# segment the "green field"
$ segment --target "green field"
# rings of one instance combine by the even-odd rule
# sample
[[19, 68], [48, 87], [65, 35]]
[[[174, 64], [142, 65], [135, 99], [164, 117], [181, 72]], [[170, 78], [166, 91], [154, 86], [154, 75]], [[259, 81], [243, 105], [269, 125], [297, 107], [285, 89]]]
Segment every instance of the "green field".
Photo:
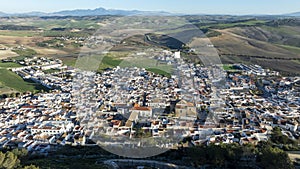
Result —
[[0, 69], [0, 82], [1, 84], [10, 88], [12, 88], [20, 92], [25, 92], [29, 91], [34, 92], [43, 90], [47, 90], [47, 89], [39, 84], [36, 83], [31, 81], [25, 81], [19, 76], [13, 72], [9, 70], [5, 69]]
[[92, 34], [88, 32], [78, 32], [62, 31], [56, 31], [48, 30], [50, 31], [46, 31], [41, 34], [42, 36], [47, 37], [86, 37]]
[[63, 57], [65, 58], [61, 58], [61, 59], [65, 65], [73, 67], [75, 66], [77, 58], [75, 57]]
[[240, 26], [238, 27], [248, 26], [252, 26], [261, 25], [266, 23], [266, 21], [260, 20], [247, 20], [249, 21], [244, 21], [228, 23], [216, 23], [208, 24], [204, 26], [200, 26], [200, 29], [205, 29], [209, 28], [216, 29], [223, 29], [235, 27]]
[[112, 68], [118, 66], [119, 66], [122, 61], [122, 59], [114, 58], [109, 56], [105, 56], [105, 58], [104, 56], [99, 66], [98, 71], [100, 71], [100, 72], [107, 68]]
[[292, 62], [299, 64], [300, 64], [300, 60], [292, 60]]
[[[113, 68], [118, 66], [123, 67], [135, 67], [144, 68], [149, 71], [158, 74], [165, 76], [170, 77], [173, 69], [171, 65], [168, 65], [164, 63], [161, 63], [153, 59], [142, 57], [132, 57], [134, 58], [129, 57], [125, 57], [124, 53], [115, 53], [111, 54], [111, 53], [104, 56], [104, 57], [99, 55], [98, 57], [97, 55], [90, 57], [96, 61], [94, 62], [99, 62], [98, 72], [102, 72], [107, 68]], [[70, 58], [66, 60], [63, 60], [64, 64], [66, 64], [71, 66], [76, 65], [76, 59], [74, 58], [72, 59]]]
[[149, 68], [145, 70], [155, 73], [156, 74], [157, 74], [168, 77], [169, 79], [171, 77], [171, 73], [166, 72], [162, 70], [154, 68]]
[[56, 69], [50, 69], [42, 71], [46, 74], [50, 74], [60, 72], [62, 70]]
[[300, 31], [299, 28], [295, 27], [287, 26], [280, 26], [276, 27], [263, 25], [263, 26], [260, 27], [263, 28], [263, 29], [271, 32], [275, 34], [278, 34], [284, 36], [290, 35], [289, 36], [299, 35]]
[[0, 31], [0, 35], [9, 36], [24, 37], [32, 37], [40, 35], [40, 32], [34, 31], [25, 31], [21, 30], [19, 31], [13, 30], [9, 30], [11, 31]]
[[232, 67], [234, 66], [230, 64], [224, 64], [223, 67], [223, 69], [227, 71], [228, 70], [236, 70]]
[[23, 67], [21, 65], [13, 62], [0, 62], [0, 69], [6, 68], [10, 68]]
[[96, 29], [100, 26], [97, 23], [97, 21], [87, 20], [80, 20], [66, 19], [58, 20], [53, 19], [49, 20], [41, 20], [33, 22], [29, 22], [27, 23], [28, 25], [37, 27], [42, 28], [46, 30], [49, 30], [53, 28], [73, 28], [77, 29], [92, 28]]
[[19, 56], [24, 57], [32, 57], [36, 55], [38, 53], [32, 49], [27, 48], [27, 49], [22, 50], [24, 49], [17, 49], [11, 50], [14, 52], [18, 54]]
[[287, 45], [278, 45], [278, 46], [288, 50], [295, 53], [300, 54], [300, 47], [291, 46]]

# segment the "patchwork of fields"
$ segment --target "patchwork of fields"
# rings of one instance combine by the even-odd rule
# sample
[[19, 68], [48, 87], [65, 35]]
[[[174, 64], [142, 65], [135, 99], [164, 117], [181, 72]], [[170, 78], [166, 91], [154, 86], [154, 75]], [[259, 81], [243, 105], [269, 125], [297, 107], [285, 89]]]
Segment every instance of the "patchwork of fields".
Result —
[[[214, 16], [185, 16], [185, 19], [197, 26], [206, 36], [205, 40], [209, 39], [217, 50], [223, 63], [226, 64], [241, 63], [250, 64], [260, 64], [261, 66], [281, 72], [286, 75], [300, 75], [300, 25], [299, 19], [263, 18], [260, 19], [254, 18], [226, 16], [222, 17]], [[98, 28], [107, 24], [111, 20], [115, 18], [114, 16], [93, 16], [89, 17], [57, 17], [41, 18], [37, 17], [13, 18], [0, 18], [0, 59], [15, 58], [20, 58], [38, 56], [60, 58], [67, 66], [74, 66], [78, 55], [84, 42], [84, 39], [94, 34]], [[129, 46], [120, 45], [113, 48], [114, 54], [103, 58], [98, 70], [101, 71], [106, 68], [110, 68], [120, 65], [127, 66], [133, 63], [133, 66], [144, 67], [153, 72], [169, 76], [171, 71], [169, 67], [162, 65], [162, 67], [153, 68], [154, 63], [136, 60], [135, 62], [125, 57], [120, 57], [117, 53], [121, 51], [134, 51], [137, 47], [143, 49], [151, 46], [155, 46], [166, 49], [182, 44], [173, 39], [167, 38], [158, 38], [147, 35], [137, 35], [125, 40]], [[22, 92], [29, 91], [38, 91], [42, 89], [41, 86], [29, 81], [23, 81], [19, 76], [8, 70], [9, 67], [20, 66], [6, 63], [0, 63], [0, 93]], [[226, 70], [231, 67], [225, 66]]]

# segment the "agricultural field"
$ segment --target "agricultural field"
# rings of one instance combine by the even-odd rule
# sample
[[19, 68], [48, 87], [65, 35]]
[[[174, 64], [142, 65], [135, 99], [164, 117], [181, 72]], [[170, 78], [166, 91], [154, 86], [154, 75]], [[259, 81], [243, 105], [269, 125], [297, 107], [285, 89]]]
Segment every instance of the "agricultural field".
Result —
[[[260, 63], [263, 66], [286, 73], [300, 74], [299, 68], [300, 50], [300, 25], [297, 19], [291, 20], [272, 17], [268, 18], [260, 17], [253, 18], [248, 16], [243, 17], [227, 16], [184, 16], [185, 19], [196, 26], [206, 35], [205, 40], [209, 40], [214, 46], [220, 56], [222, 63], [227, 64], [237, 63], [254, 64]], [[0, 18], [0, 47], [3, 46], [8, 50], [0, 50], [0, 59], [2, 59], [19, 56], [44, 56], [62, 59], [65, 65], [74, 66], [84, 43], [76, 43], [74, 39], [88, 37], [94, 34], [96, 30], [115, 18], [114, 16], [86, 16], [84, 17], [28, 17], [20, 18], [16, 17], [12, 19]], [[145, 36], [141, 35], [134, 36], [123, 40], [122, 43], [126, 43], [126, 45], [116, 45], [111, 51], [115, 52], [126, 51], [130, 52], [139, 49], [145, 49], [151, 47], [157, 47], [165, 49], [174, 49], [182, 46], [181, 42], [166, 36], [158, 36], [150, 34], [146, 34]], [[98, 70], [102, 70], [108, 67], [113, 67], [120, 64], [127, 65], [133, 61], [130, 58], [120, 57], [115, 54], [104, 58]], [[137, 60], [135, 63], [162, 74], [168, 74], [171, 68], [163, 67], [153, 68]], [[25, 47], [25, 50], [18, 50], [19, 46]], [[166, 33], [174, 33], [171, 29]], [[165, 71], [163, 72], [157, 70], [157, 69]]]
[[0, 62], [0, 94], [7, 94], [12, 93], [21, 92], [21, 93], [29, 91], [31, 92], [35, 92], [43, 90], [47, 90], [46, 88], [34, 82], [30, 81], [25, 81], [19, 76], [10, 70], [9, 69], [11, 68], [20, 67], [21, 65], [14, 63], [11, 62], [5, 63]]
[[30, 81], [24, 81], [21, 77], [14, 73], [9, 70], [5, 69], [0, 69], [0, 77], [1, 75], [0, 83], [5, 86], [11, 88], [9, 89], [13, 89], [15, 91], [21, 92], [21, 93], [29, 91], [31, 92], [35, 92], [43, 90], [47, 90], [44, 87], [34, 82]]
[[0, 30], [0, 35], [7, 36], [25, 37], [31, 37], [38, 36], [42, 33], [41, 32], [35, 31], [30, 31], [16, 30], [12, 31], [14, 30]]

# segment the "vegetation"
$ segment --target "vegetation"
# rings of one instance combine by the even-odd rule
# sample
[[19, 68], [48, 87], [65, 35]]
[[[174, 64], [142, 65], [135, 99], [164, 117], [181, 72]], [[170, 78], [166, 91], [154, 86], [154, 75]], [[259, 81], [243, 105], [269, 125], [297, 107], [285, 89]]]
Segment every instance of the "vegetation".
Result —
[[227, 71], [230, 70], [234, 70], [236, 69], [232, 66], [234, 65], [228, 64], [224, 64], [223, 67], [223, 69]]
[[266, 21], [254, 19], [250, 19], [248, 20], [244, 20], [230, 21], [226, 21], [223, 23], [205, 23], [195, 24], [198, 26], [202, 29], [210, 28], [213, 29], [223, 29], [235, 27], [253, 26], [255, 26], [262, 25], [266, 23]]
[[19, 56], [24, 57], [32, 57], [36, 55], [38, 53], [32, 49], [27, 48], [25, 49], [17, 49], [11, 50], [14, 52], [18, 54]]
[[145, 68], [149, 71], [157, 74], [169, 77], [171, 77], [170, 71], [171, 67], [167, 65], [161, 64], [157, 64], [152, 61], [154, 60], [146, 60], [143, 58], [136, 58], [133, 60], [123, 60], [122, 57], [118, 58], [119, 57], [114, 57], [111, 55], [107, 55], [102, 58], [98, 71], [100, 71], [100, 72], [107, 68], [112, 68], [117, 66], [124, 67], [138, 67]]
[[87, 20], [80, 18], [76, 19], [72, 19], [71, 17], [67, 18], [53, 18], [45, 20], [38, 20], [33, 23], [28, 23], [28, 24], [45, 29], [46, 30], [50, 30], [54, 28], [61, 28], [78, 29], [95, 29], [99, 28], [97, 21], [89, 20], [91, 19], [85, 19]]
[[119, 66], [122, 61], [124, 60], [116, 58], [109, 56], [105, 56], [104, 58], [103, 56], [102, 62], [104, 65], [108, 65], [114, 67]]
[[145, 70], [155, 73], [156, 74], [157, 74], [168, 77], [170, 78], [171, 76], [171, 74], [163, 70], [155, 68], [149, 68]]
[[[271, 142], [259, 142], [258, 145], [249, 144], [241, 145], [235, 143], [231, 144], [225, 144], [215, 145], [211, 144], [207, 146], [197, 146], [186, 148], [180, 148], [177, 150], [170, 150], [158, 156], [147, 158], [147, 159], [167, 161], [175, 164], [198, 167], [203, 166], [209, 166], [212, 168], [261, 168], [270, 169], [274, 168], [279, 169], [292, 169], [293, 166], [286, 152], [276, 147], [273, 147]], [[41, 169], [52, 168], [60, 169], [75, 168], [106, 168], [105, 165], [97, 162], [108, 159], [117, 158], [121, 158], [110, 153], [99, 147], [71, 146], [63, 146], [50, 153], [47, 157], [39, 155], [27, 155], [27, 151], [22, 149], [20, 150], [12, 150], [12, 151], [0, 154], [0, 165], [9, 167], [18, 168], [25, 166], [28, 168], [36, 168], [40, 167]], [[148, 136], [140, 133], [144, 137]]]
[[39, 169], [39, 167], [37, 167], [31, 164], [27, 166], [28, 165], [22, 165], [23, 162], [26, 161], [27, 155], [28, 154], [27, 150], [23, 149], [15, 149], [11, 151], [1, 152], [0, 153], [0, 168], [7, 169], [19, 168], [32, 169]]
[[23, 66], [19, 64], [14, 62], [0, 62], [0, 69], [7, 68], [12, 68], [21, 67]]
[[60, 72], [60, 70], [58, 69], [47, 69], [49, 70], [44, 70], [42, 71], [46, 74], [50, 74]]
[[48, 30], [50, 31], [46, 31], [42, 33], [42, 36], [47, 37], [66, 37], [70, 38], [77, 37], [87, 37], [91, 35], [93, 31], [92, 32], [82, 31], [78, 32], [64, 31], [58, 31]]
[[273, 132], [271, 136], [271, 141], [276, 144], [296, 144], [296, 142], [291, 139], [288, 138], [288, 136], [282, 134], [281, 129], [279, 127], [275, 127], [272, 132]]
[[16, 31], [10, 30], [9, 31], [5, 30], [6, 31], [2, 30], [4, 31], [0, 31], [0, 35], [9, 36], [24, 37], [32, 37], [37, 36], [41, 33], [40, 32], [34, 31], [26, 31], [20, 30]]
[[72, 169], [70, 168], [79, 169], [110, 169], [104, 165], [102, 165], [96, 164], [97, 160], [98, 159], [90, 159], [66, 158], [35, 158], [37, 159], [31, 159], [29, 162], [39, 166], [40, 169], [47, 169], [51, 168], [56, 169]]
[[48, 158], [43, 156], [38, 155], [34, 155], [28, 156], [28, 160], [24, 161], [24, 165], [29, 165], [33, 164], [40, 167], [42, 169], [54, 168], [57, 169], [81, 168], [92, 169], [108, 169], [102, 164], [96, 164], [97, 161], [102, 158], [108, 158], [111, 156], [115, 157], [98, 146], [94, 147], [76, 146], [77, 147], [71, 146], [62, 146], [64, 147], [60, 147], [54, 152], [49, 154]]
[[0, 94], [5, 94], [3, 93], [9, 94], [13, 97], [14, 96], [16, 92], [21, 92], [21, 93], [29, 91], [31, 92], [35, 92], [44, 90], [48, 90], [46, 88], [38, 84], [31, 81], [24, 81], [21, 77], [14, 73], [9, 70], [11, 68], [21, 67], [22, 66], [14, 62], [0, 62], [0, 77], [1, 75], [0, 82]]
[[208, 38], [215, 37], [222, 35], [223, 34], [218, 31], [213, 30], [209, 30], [206, 34], [206, 35]]
[[37, 44], [36, 42], [37, 46], [42, 47], [50, 47], [57, 48], [61, 48], [64, 46], [60, 45], [64, 43], [62, 40], [56, 39], [50, 39], [52, 40], [48, 40], [41, 42], [37, 42]]
[[259, 158], [261, 166], [262, 166], [266, 169], [275, 169], [273, 168], [280, 169], [293, 169], [294, 167], [292, 164], [291, 160], [289, 158], [287, 153], [280, 149], [276, 147], [275, 148], [268, 146], [262, 148], [261, 153], [260, 153], [258, 158]]
[[74, 67], [76, 63], [77, 57], [69, 56], [70, 57], [66, 57], [62, 58], [62, 60], [65, 65]]
[[18, 25], [0, 25], [0, 30], [36, 30], [36, 27], [32, 26], [28, 26]]
[[256, 146], [249, 144], [243, 145], [241, 146], [237, 144], [225, 144], [204, 146], [196, 147], [188, 149], [188, 154], [190, 155], [193, 165], [197, 166], [204, 165], [208, 164], [214, 167], [221, 168], [255, 168], [260, 167], [268, 169], [274, 168], [281, 169], [289, 169], [293, 168], [291, 161], [286, 153], [278, 148], [273, 148], [269, 143], [265, 143], [261, 142]]
[[288, 50], [294, 52], [298, 54], [300, 54], [300, 47], [291, 46], [287, 45], [278, 45], [278, 46]]
[[19, 76], [13, 72], [9, 70], [5, 69], [0, 69], [0, 83], [10, 88], [12, 88], [20, 92], [28, 92], [26, 91], [37, 92], [43, 90], [47, 90], [47, 88], [46, 88], [41, 85], [29, 80], [27, 81], [25, 81]]

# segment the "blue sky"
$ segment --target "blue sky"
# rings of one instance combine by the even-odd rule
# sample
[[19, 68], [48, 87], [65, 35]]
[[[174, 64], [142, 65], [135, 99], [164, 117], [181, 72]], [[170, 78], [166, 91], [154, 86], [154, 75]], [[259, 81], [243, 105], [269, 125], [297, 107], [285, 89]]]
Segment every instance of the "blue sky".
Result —
[[2, 0], [0, 7], [0, 11], [4, 12], [15, 13], [34, 11], [53, 12], [53, 11], [77, 9], [93, 9], [99, 7], [103, 7], [109, 9], [143, 10], [154, 11], [165, 11], [179, 13], [190, 13], [195, 14], [195, 13], [218, 14], [279, 14], [295, 12], [300, 12], [300, 0]]

